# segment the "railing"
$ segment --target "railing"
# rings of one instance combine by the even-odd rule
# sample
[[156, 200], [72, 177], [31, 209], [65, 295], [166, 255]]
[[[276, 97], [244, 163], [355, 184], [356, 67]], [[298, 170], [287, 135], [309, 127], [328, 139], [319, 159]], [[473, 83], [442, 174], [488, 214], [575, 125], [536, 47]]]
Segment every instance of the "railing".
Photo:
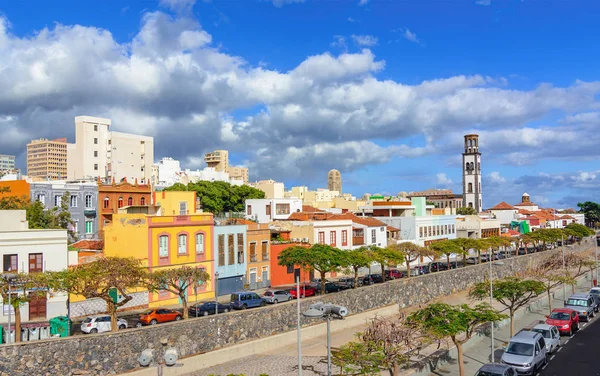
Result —
[[250, 255], [250, 261], [252, 262], [256, 262], [257, 260], [257, 259], [256, 255]]
[[264, 261], [269, 260], [269, 255], [267, 254], [262, 254], [262, 260]]
[[352, 239], [353, 245], [363, 245], [365, 244], [364, 239], [365, 238], [361, 236], [355, 237], [353, 235]]

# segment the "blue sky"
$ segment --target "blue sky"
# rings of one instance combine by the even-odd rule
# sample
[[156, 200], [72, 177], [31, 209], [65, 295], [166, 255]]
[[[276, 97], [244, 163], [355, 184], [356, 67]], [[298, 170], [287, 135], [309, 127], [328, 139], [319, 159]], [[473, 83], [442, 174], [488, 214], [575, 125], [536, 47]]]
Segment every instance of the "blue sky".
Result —
[[232, 162], [249, 165], [251, 178], [285, 181], [287, 187], [303, 184], [313, 188], [325, 186], [328, 169], [340, 169], [346, 191], [356, 195], [445, 188], [460, 192], [462, 135], [474, 132], [481, 134], [484, 204], [487, 208], [503, 200], [516, 204], [525, 190], [542, 206], [572, 207], [582, 200], [600, 200], [599, 134], [600, 124], [600, 82], [597, 69], [600, 7], [599, 2], [534, 1], [460, 0], [450, 1], [300, 1], [288, 0], [262, 1], [174, 0], [129, 2], [103, 1], [56, 1], [49, 7], [47, 1], [0, 2], [0, 74], [8, 79], [0, 81], [0, 125], [7, 136], [0, 140], [0, 152], [17, 154], [22, 167], [25, 144], [34, 137], [74, 137], [73, 116], [84, 114], [111, 117], [116, 130], [154, 135], [156, 160], [166, 155], [180, 159], [185, 167], [202, 168], [202, 153], [218, 148], [229, 148]]

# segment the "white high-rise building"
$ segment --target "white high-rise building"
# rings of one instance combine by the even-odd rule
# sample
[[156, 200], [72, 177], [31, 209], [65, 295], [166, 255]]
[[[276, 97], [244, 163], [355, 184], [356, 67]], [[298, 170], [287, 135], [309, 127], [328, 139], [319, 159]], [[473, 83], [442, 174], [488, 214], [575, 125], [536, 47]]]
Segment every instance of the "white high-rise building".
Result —
[[181, 172], [180, 161], [169, 157], [164, 157], [156, 164], [157, 168], [158, 175], [157, 182], [158, 185], [171, 186], [177, 183], [181, 183], [180, 178]]
[[140, 184], [150, 183], [154, 154], [154, 146], [153, 137], [143, 136], [111, 131], [111, 120], [107, 119], [88, 116], [75, 116], [76, 138], [75, 144], [67, 144], [67, 179], [104, 178], [114, 178], [116, 182], [125, 178], [132, 183], [137, 179]]
[[463, 207], [473, 207], [477, 213], [481, 212], [483, 207], [482, 202], [481, 171], [481, 154], [478, 148], [478, 135], [474, 134], [464, 135], [465, 145], [465, 150], [463, 154]]

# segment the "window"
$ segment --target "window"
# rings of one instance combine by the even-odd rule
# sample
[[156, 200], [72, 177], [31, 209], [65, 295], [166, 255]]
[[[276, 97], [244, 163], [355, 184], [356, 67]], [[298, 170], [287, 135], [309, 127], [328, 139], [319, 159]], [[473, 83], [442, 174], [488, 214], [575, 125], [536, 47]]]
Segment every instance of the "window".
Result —
[[43, 254], [41, 253], [32, 253], [30, 254], [29, 255], [29, 273], [43, 272]]
[[262, 256], [262, 260], [269, 260], [268, 246], [268, 242], [267, 241], [263, 241], [261, 244]]
[[419, 227], [419, 237], [422, 238], [423, 238], [423, 227]]
[[385, 228], [384, 227], [380, 227], [380, 232], [384, 232]]
[[269, 204], [267, 205], [266, 206], [266, 215], [270, 217], [271, 215], [271, 205]]
[[118, 208], [124, 207], [123, 206], [123, 199], [121, 196], [118, 200]]
[[110, 201], [108, 197], [105, 197], [103, 201], [103, 208], [105, 208], [105, 209], [110, 207]]
[[85, 228], [86, 234], [93, 234], [93, 221], [86, 221], [85, 224]]
[[248, 215], [252, 215], [252, 207], [253, 206], [249, 205], [247, 207], [247, 213]]
[[319, 232], [318, 235], [318, 243], [321, 244], [325, 244], [325, 232]]
[[76, 208], [78, 206], [77, 197], [76, 195], [71, 195], [70, 198], [70, 206], [74, 208]]
[[228, 237], [228, 265], [234, 265], [235, 263], [235, 239], [233, 234], [229, 234]]
[[336, 232], [334, 231], [330, 231], [330, 245], [335, 247], [336, 245]]
[[179, 215], [186, 215], [187, 213], [187, 202], [183, 201], [181, 202], [179, 202]]
[[342, 246], [347, 246], [348, 234], [347, 230], [342, 230], [341, 232], [341, 236]]
[[251, 262], [255, 262], [257, 261], [256, 252], [256, 242], [252, 242], [251, 244], [250, 242], [250, 251], [249, 249], [250, 260]]
[[288, 265], [287, 268], [287, 274], [292, 274], [294, 272], [294, 268], [293, 265]]
[[239, 233], [238, 235], [237, 233], [237, 246], [238, 250], [237, 254], [238, 258], [238, 264], [243, 264], [244, 262], [244, 235], [243, 233]]
[[98, 144], [98, 138], [94, 138], [94, 144]]
[[159, 257], [164, 258], [168, 257], [169, 253], [169, 239], [167, 235], [163, 235], [159, 237]]
[[283, 215], [290, 214], [290, 204], [276, 204], [276, 214], [279, 215]]
[[472, 183], [468, 183], [468, 193], [473, 193], [473, 185]]
[[182, 235], [178, 235], [178, 254], [182, 255], [187, 253], [187, 235], [185, 234], [180, 234]]
[[92, 195], [86, 195], [85, 198], [85, 208], [88, 209], [93, 207], [92, 202]]
[[98, 126], [96, 123], [94, 126], [94, 131], [98, 131]]
[[61, 195], [55, 195], [54, 200], [54, 205], [57, 207], [61, 205], [62, 197]]
[[146, 205], [146, 201], [145, 197], [142, 197], [140, 200], [140, 205]]
[[98, 151], [94, 151], [94, 157], [98, 157]]
[[196, 239], [196, 249], [195, 247], [196, 254], [204, 254], [204, 234], [200, 233], [198, 235], [197, 233], [195, 237]]
[[371, 231], [371, 242], [372, 244], [376, 244], [376, 231], [377, 230], [373, 229]]
[[38, 194], [37, 196], [37, 200], [41, 202], [44, 206], [45, 204], [45, 194]]
[[71, 231], [75, 233], [78, 233], [79, 229], [78, 228], [78, 220], [74, 220], [72, 225], [69, 225]]
[[221, 234], [222, 235], [218, 235], [218, 266], [224, 266], [225, 264], [225, 236]]
[[3, 271], [6, 272], [17, 272], [18, 270], [18, 255], [16, 254], [9, 254], [3, 256]]
[[94, 170], [97, 171], [98, 169], [98, 164], [94, 164]]

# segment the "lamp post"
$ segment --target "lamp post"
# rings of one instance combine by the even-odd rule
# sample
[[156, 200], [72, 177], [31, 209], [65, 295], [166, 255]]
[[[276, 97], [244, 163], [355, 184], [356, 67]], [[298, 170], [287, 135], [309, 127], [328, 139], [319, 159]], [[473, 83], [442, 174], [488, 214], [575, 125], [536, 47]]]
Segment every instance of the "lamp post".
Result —
[[215, 272], [215, 310], [215, 315], [219, 314], [218, 313], [218, 284], [219, 271]]
[[[12, 308], [11, 299], [11, 281], [12, 281], [18, 276], [15, 274], [4, 274], [3, 277], [7, 282], [8, 286], [8, 320], [7, 341], [5, 342], [10, 343], [11, 341], [11, 312]], [[17, 334], [15, 331], [15, 338]]]
[[302, 376], [302, 361], [301, 340], [301, 318], [300, 314], [301, 310], [300, 305], [300, 277], [297, 275], [296, 279], [297, 313], [297, 324], [298, 358], [298, 376]]
[[311, 305], [307, 311], [303, 312], [303, 315], [308, 318], [326, 318], [327, 322], [327, 376], [331, 376], [331, 340], [330, 323], [332, 318], [342, 319], [348, 314], [348, 310], [344, 307], [331, 304], [316, 303], [316, 304]]
[[[489, 270], [490, 292], [490, 306], [494, 305], [493, 304], [493, 277], [492, 264], [500, 266], [505, 264], [501, 262], [493, 262], [493, 261], [492, 257], [489, 261]], [[491, 329], [490, 333], [491, 337], [491, 359], [492, 363], [495, 363], [495, 350], [494, 327], [494, 322], [492, 322], [490, 327]], [[493, 257], [493, 256], [490, 251], [490, 256]]]
[[195, 314], [196, 318], [198, 317], [198, 313], [197, 296], [197, 284], [195, 281], [194, 285], [195, 303]]

